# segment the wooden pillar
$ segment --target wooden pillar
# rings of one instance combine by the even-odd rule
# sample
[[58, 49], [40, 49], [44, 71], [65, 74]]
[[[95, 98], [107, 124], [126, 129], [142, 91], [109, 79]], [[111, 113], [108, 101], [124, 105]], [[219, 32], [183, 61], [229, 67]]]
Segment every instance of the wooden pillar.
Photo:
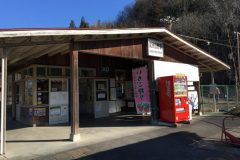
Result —
[[15, 78], [15, 74], [12, 74], [12, 96], [11, 94], [12, 98], [12, 119], [15, 120], [16, 120], [16, 89]]
[[71, 52], [70, 53], [70, 58], [71, 76], [71, 81], [70, 79], [71, 87], [71, 108], [71, 130], [70, 139], [73, 141], [78, 141], [80, 140], [79, 125], [79, 85], [78, 68], [78, 51], [73, 51]]
[[5, 154], [6, 148], [6, 110], [7, 86], [7, 52], [6, 48], [4, 48], [2, 49], [1, 64], [1, 120], [0, 141], [1, 139], [0, 146], [0, 153], [1, 155]]
[[159, 111], [158, 111], [156, 92], [157, 88], [155, 84], [154, 73], [154, 65], [152, 60], [148, 62], [148, 71], [149, 87], [149, 91], [151, 106], [151, 111], [152, 123], [157, 123], [158, 119], [158, 115]]

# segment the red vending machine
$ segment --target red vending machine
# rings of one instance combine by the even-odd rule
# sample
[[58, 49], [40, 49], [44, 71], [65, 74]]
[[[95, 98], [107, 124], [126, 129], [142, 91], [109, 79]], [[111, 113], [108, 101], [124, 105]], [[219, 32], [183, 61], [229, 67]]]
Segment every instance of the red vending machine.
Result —
[[174, 123], [184, 121], [189, 121], [189, 107], [188, 103], [187, 82], [187, 77], [185, 76], [170, 76], [166, 77], [162, 77], [158, 78], [159, 101], [160, 120], [162, 121]]

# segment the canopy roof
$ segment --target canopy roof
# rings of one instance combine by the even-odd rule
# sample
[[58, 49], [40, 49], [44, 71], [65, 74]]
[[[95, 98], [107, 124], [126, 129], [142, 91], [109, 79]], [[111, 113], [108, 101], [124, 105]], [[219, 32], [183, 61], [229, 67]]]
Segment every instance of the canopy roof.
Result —
[[105, 40], [122, 39], [152, 37], [161, 40], [165, 44], [190, 57], [197, 61], [201, 73], [202, 72], [217, 71], [222, 70], [226, 70], [230, 69], [230, 66], [203, 50], [190, 43], [164, 28], [138, 28], [116, 29], [73, 29], [65, 28], [61, 29], [57, 28], [48, 28], [44, 29], [0, 29], [0, 48], [7, 48], [8, 57], [9, 65], [17, 64], [17, 63], [30, 60], [41, 56], [46, 54], [50, 55], [59, 54], [59, 53], [63, 54], [67, 53], [71, 50], [73, 42], [88, 41]]

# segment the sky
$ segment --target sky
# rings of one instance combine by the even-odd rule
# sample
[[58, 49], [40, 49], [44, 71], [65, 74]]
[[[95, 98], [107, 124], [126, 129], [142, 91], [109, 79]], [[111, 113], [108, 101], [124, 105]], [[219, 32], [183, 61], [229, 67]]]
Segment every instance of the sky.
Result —
[[93, 25], [97, 20], [106, 21], [110, 21], [115, 20], [118, 14], [125, 6], [134, 2], [134, 0], [0, 0], [1, 7], [0, 12], [0, 28], [42, 28], [65, 27], [69, 27], [70, 20], [74, 20], [77, 26], [79, 26], [81, 17], [84, 16], [86, 21]]

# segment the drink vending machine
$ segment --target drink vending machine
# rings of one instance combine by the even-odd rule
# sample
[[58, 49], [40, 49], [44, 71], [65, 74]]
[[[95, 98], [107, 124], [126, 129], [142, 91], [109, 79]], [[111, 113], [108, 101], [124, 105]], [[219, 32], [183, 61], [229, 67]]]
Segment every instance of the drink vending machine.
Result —
[[159, 101], [159, 105], [160, 119], [162, 121], [174, 123], [185, 121], [189, 122], [189, 110], [187, 84], [187, 77], [185, 76], [169, 76], [165, 77], [162, 77], [158, 78]]

